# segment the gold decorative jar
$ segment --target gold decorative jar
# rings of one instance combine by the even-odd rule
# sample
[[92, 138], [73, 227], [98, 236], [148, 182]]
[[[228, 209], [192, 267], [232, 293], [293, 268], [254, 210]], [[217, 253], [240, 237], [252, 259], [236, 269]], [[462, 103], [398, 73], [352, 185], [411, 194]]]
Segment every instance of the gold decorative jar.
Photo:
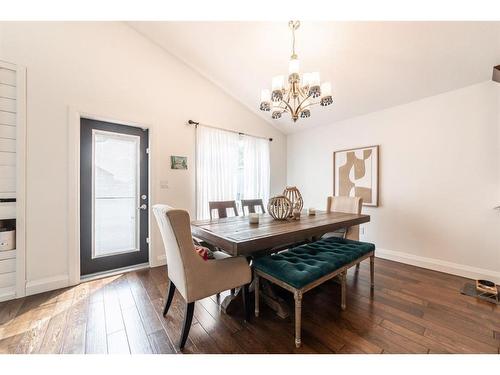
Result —
[[270, 198], [268, 204], [267, 209], [269, 214], [276, 220], [286, 220], [292, 214], [293, 208], [292, 202], [285, 196], [281, 195]]
[[283, 192], [283, 196], [287, 197], [290, 201], [292, 205], [292, 212], [291, 210], [289, 217], [293, 216], [293, 210], [296, 210], [301, 211], [303, 208], [303, 199], [300, 192], [296, 186], [290, 186], [285, 188]]

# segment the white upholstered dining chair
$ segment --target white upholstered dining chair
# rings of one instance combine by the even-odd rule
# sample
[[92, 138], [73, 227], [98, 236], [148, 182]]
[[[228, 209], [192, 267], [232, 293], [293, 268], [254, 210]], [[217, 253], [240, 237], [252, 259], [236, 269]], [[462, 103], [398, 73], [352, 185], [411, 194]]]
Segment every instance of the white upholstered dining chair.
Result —
[[184, 323], [179, 346], [182, 350], [186, 342], [193, 317], [195, 301], [199, 300], [223, 291], [243, 286], [243, 304], [246, 319], [248, 319], [247, 299], [248, 295], [248, 285], [251, 281], [251, 269], [245, 257], [231, 257], [219, 252], [215, 253], [216, 259], [204, 260], [195, 250], [192, 237], [189, 213], [185, 210], [177, 209], [164, 205], [159, 204], [152, 207], [163, 239], [166, 255], [169, 283], [165, 300], [163, 315], [167, 315], [176, 288], [187, 304]]
[[[355, 214], [360, 214], [362, 209], [362, 198], [358, 197], [332, 196], [327, 197], [327, 212], [341, 212]], [[359, 226], [357, 225], [345, 229], [338, 232], [328, 233], [325, 236], [337, 235], [344, 238], [352, 240], [359, 241]]]

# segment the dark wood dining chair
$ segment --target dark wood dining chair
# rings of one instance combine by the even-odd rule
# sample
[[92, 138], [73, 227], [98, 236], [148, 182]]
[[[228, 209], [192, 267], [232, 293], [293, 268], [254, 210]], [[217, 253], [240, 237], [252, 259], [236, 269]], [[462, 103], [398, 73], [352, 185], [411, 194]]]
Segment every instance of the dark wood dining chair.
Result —
[[225, 218], [229, 215], [227, 215], [227, 210], [229, 209], [233, 209], [234, 213], [235, 216], [239, 216], [238, 210], [236, 205], [236, 201], [232, 200], [234, 201], [215, 201], [209, 202], [209, 206], [210, 218], [212, 221], [213, 217], [213, 210], [217, 210], [218, 214], [218, 218]]
[[259, 206], [261, 210], [261, 214], [266, 212], [263, 204], [263, 200], [261, 199], [242, 199], [241, 202], [242, 207], [243, 215], [245, 215], [245, 207], [247, 207], [248, 211], [248, 213], [254, 213], [256, 212], [255, 208]]

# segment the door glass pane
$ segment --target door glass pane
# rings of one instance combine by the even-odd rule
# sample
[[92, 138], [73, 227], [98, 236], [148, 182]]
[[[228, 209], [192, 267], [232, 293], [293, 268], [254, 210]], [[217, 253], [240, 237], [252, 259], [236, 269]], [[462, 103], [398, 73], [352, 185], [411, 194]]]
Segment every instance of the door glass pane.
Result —
[[101, 257], [125, 252], [138, 251], [138, 228], [139, 222], [137, 206], [138, 202], [139, 166], [139, 137], [94, 130], [93, 135], [94, 161], [94, 191], [93, 195], [94, 199], [93, 257]]

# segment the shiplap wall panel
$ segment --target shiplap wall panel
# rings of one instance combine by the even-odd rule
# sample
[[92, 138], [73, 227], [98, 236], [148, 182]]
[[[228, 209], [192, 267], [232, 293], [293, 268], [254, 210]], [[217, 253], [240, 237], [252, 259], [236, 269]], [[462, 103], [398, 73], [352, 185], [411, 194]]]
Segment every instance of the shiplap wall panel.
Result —
[[11, 152], [0, 152], [0, 166], [15, 166], [16, 164], [16, 154]]
[[15, 99], [16, 97], [16, 88], [15, 86], [7, 85], [6, 84], [0, 83], [0, 97], [5, 98]]
[[16, 124], [16, 114], [14, 113], [2, 111], [0, 111], [0, 125], [4, 125], [15, 126]]
[[[13, 175], [9, 174], [9, 175], [4, 177], [3, 175], [0, 175], [0, 191], [1, 193], [10, 194], [11, 197], [13, 197], [12, 194], [16, 192], [16, 178], [15, 174]], [[0, 169], [2, 168], [1, 166]]]
[[6, 203], [4, 202], [0, 204], [0, 220], [11, 219], [15, 219], [16, 217], [16, 203], [14, 202], [8, 202]]
[[16, 139], [16, 127], [14, 126], [0, 125], [0, 138], [9, 139]]
[[3, 288], [13, 286], [15, 285], [15, 272], [10, 273], [0, 274], [0, 288]]
[[15, 259], [16, 257], [16, 250], [2, 250], [4, 251], [0, 251], [0, 260], [11, 259]]
[[11, 69], [0, 67], [0, 83], [1, 83], [14, 86], [16, 85], [16, 71]]
[[16, 198], [17, 191], [15, 192], [0, 192], [0, 199], [15, 198]]
[[12, 139], [8, 139], [0, 138], [0, 152], [10, 152], [15, 153], [16, 151], [16, 140]]
[[16, 266], [16, 260], [14, 259], [8, 259], [4, 260], [0, 260], [0, 274], [10, 273], [15, 272]]
[[3, 111], [14, 113], [16, 112], [16, 101], [15, 99], [7, 98], [0, 97], [0, 110]]
[[[16, 145], [17, 104], [16, 71], [9, 66], [0, 62], [0, 198], [16, 198]], [[2, 299], [9, 298], [15, 295], [16, 275], [16, 250], [10, 250], [8, 251], [0, 251], [0, 290], [3, 294]], [[16, 218], [16, 202], [0, 202], [0, 220]], [[13, 294], [10, 296], [6, 296], [6, 294]]]
[[16, 175], [16, 167], [14, 166], [0, 166], [0, 179], [15, 179]]
[[0, 175], [0, 192], [7, 195], [10, 198], [15, 198], [14, 193], [15, 195], [16, 189], [16, 183], [15, 176], [12, 178], [4, 178]]

